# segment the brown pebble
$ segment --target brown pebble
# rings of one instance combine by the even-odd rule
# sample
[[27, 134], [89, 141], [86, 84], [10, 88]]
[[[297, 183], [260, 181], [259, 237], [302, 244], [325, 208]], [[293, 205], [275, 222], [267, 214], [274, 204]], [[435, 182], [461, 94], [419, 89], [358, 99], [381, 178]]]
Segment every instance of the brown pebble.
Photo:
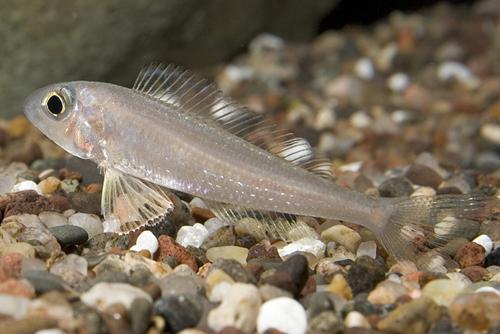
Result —
[[59, 207], [52, 203], [50, 199], [39, 194], [32, 190], [28, 190], [19, 192], [7, 203], [5, 212], [3, 217], [7, 217], [13, 215], [17, 215], [25, 213], [37, 215], [44, 211], [61, 212]]
[[459, 188], [453, 187], [442, 187], [438, 189], [437, 188], [436, 194], [439, 195], [457, 194], [462, 194], [462, 193]]
[[245, 270], [249, 272], [258, 280], [259, 280], [261, 276], [264, 271], [263, 265], [261, 263], [257, 262], [251, 262], [253, 263], [249, 263], [245, 268]]
[[485, 258], [485, 249], [480, 245], [474, 242], [470, 242], [458, 250], [455, 259], [460, 265], [461, 269], [473, 266], [481, 266]]
[[37, 142], [30, 141], [25, 144], [18, 152], [12, 156], [11, 156], [9, 160], [14, 162], [22, 162], [28, 165], [29, 165], [33, 162], [38, 159], [42, 159], [43, 155], [40, 147]]
[[492, 323], [500, 322], [500, 312], [498, 312], [500, 305], [500, 298], [496, 293], [490, 292], [481, 292], [479, 293], [470, 293], [459, 296], [450, 304], [449, 311], [451, 318], [463, 328], [481, 331], [486, 331]]
[[211, 210], [206, 209], [198, 207], [193, 207], [191, 211], [191, 213], [193, 217], [197, 222], [202, 223], [203, 223], [209, 219], [214, 218], [215, 218], [215, 216], [212, 212]]
[[260, 245], [255, 245], [250, 248], [246, 259], [247, 263], [251, 260], [255, 258], [261, 258], [272, 259], [281, 260], [281, 258], [278, 253], [277, 249], [273, 246], [266, 250], [264, 246]]
[[483, 277], [487, 274], [490, 273], [486, 269], [479, 266], [471, 266], [461, 270], [461, 273], [466, 276], [474, 283], [482, 281]]
[[222, 330], [217, 333], [219, 334], [244, 334], [244, 332], [236, 327], [229, 326], [222, 329]]
[[497, 187], [500, 187], [500, 177], [494, 175], [488, 174], [481, 174], [477, 177], [477, 181], [478, 185], [482, 185], [484, 184], [489, 185], [493, 185]]
[[61, 173], [63, 178], [61, 179], [75, 179], [79, 181], [80, 183], [82, 180], [82, 175], [78, 172], [74, 171], [70, 171], [66, 168], [63, 168], [58, 171]]
[[48, 317], [43, 315], [31, 315], [33, 316], [28, 316], [20, 320], [8, 321], [0, 323], [0, 333], [30, 334], [35, 333], [39, 331], [44, 329], [57, 328], [58, 320], [53, 318]]
[[261, 278], [259, 282], [259, 285], [269, 284], [290, 292], [295, 296], [298, 295], [299, 291], [298, 287], [294, 282], [292, 276], [288, 273], [280, 271], [268, 276]]
[[184, 247], [175, 242], [175, 241], [172, 237], [165, 235], [161, 235], [158, 240], [159, 244], [158, 254], [157, 261], [161, 262], [164, 258], [168, 256], [172, 256], [177, 259], [179, 263], [186, 264], [193, 269], [193, 271], [197, 272], [196, 260], [193, 254], [191, 253]]
[[151, 254], [149, 250], [144, 249], [137, 252], [137, 253], [144, 257], [148, 259], [151, 259]]
[[51, 203], [53, 204], [54, 208], [56, 208], [58, 212], [63, 212], [69, 209], [70, 209], [68, 202], [66, 197], [60, 196], [52, 196], [49, 198]]
[[126, 307], [120, 303], [116, 303], [109, 306], [100, 313], [109, 330], [110, 334], [118, 334], [128, 332], [130, 326], [128, 316], [128, 311]]
[[415, 184], [423, 186], [427, 186], [432, 188], [437, 189], [443, 180], [441, 176], [437, 172], [432, 169], [428, 167], [423, 165], [416, 164], [409, 167], [405, 175], [409, 180]]
[[160, 287], [156, 284], [153, 283], [142, 286], [141, 285], [141, 289], [151, 296], [154, 301], [160, 297], [161, 297], [162, 292]]
[[309, 276], [304, 286], [301, 291], [301, 295], [305, 296], [311, 293], [316, 292], [316, 280], [313, 278], [315, 277]]
[[93, 183], [91, 184], [89, 184], [86, 189], [87, 193], [94, 193], [98, 194], [102, 193], [103, 186], [101, 184]]

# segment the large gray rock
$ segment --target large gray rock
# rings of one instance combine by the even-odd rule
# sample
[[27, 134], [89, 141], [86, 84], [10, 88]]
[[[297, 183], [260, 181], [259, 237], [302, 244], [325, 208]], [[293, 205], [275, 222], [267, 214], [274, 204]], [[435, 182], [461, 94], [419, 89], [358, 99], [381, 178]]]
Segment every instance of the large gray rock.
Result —
[[22, 102], [30, 92], [39, 87], [59, 81], [80, 80], [100, 80], [131, 86], [141, 66], [151, 62], [173, 62], [189, 68], [193, 68], [227, 59], [244, 50], [247, 42], [260, 32], [270, 32], [290, 40], [307, 40], [316, 33], [320, 19], [336, 5], [339, 0], [315, 0], [314, 4], [301, 0], [214, 0], [210, 1], [190, 0], [146, 1], [100, 0], [4, 0], [0, 13], [0, 34], [1, 38], [0, 59], [0, 118], [11, 117], [22, 112]]

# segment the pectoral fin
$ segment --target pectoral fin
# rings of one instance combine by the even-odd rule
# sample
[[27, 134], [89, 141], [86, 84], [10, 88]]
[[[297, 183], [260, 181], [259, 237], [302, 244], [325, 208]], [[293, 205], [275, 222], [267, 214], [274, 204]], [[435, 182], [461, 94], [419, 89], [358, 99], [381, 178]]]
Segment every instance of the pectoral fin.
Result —
[[173, 208], [173, 203], [163, 191], [160, 187], [155, 184], [120, 172], [110, 168], [107, 168], [105, 174], [101, 206], [103, 215], [105, 219], [105, 232], [115, 232], [119, 234], [126, 234], [139, 228], [146, 225], [153, 225], [161, 221]]

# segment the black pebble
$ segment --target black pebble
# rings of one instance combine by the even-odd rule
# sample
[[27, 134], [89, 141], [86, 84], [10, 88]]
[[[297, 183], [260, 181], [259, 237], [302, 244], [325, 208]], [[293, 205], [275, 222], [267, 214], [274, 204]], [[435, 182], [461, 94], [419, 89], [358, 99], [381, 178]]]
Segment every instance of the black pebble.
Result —
[[402, 178], [396, 177], [392, 177], [383, 182], [379, 187], [379, 192], [381, 197], [399, 197], [408, 196], [413, 193], [413, 189], [410, 183], [406, 180]]
[[186, 328], [190, 328], [196, 326], [196, 325], [200, 319], [203, 309], [202, 303], [198, 296], [191, 294], [181, 294], [179, 295], [170, 295], [162, 297], [155, 302], [153, 312], [156, 315], [161, 315], [165, 320], [167, 324], [167, 332], [177, 333]]
[[291, 276], [299, 291], [301, 291], [307, 281], [309, 274], [309, 269], [307, 259], [302, 255], [298, 254], [291, 257], [284, 262], [278, 269], [278, 271], [287, 273]]
[[88, 239], [88, 234], [86, 230], [78, 226], [70, 225], [62, 225], [49, 228], [49, 230], [54, 236], [62, 248], [69, 245], [77, 245], [86, 243]]
[[360, 293], [365, 292], [369, 292], [374, 289], [377, 284], [385, 279], [385, 273], [378, 261], [370, 257], [366, 256], [360, 256], [348, 270], [346, 279], [348, 283], [352, 290], [353, 295], [355, 296]]
[[498, 247], [485, 257], [485, 267], [488, 267], [493, 265], [500, 266], [500, 247]]

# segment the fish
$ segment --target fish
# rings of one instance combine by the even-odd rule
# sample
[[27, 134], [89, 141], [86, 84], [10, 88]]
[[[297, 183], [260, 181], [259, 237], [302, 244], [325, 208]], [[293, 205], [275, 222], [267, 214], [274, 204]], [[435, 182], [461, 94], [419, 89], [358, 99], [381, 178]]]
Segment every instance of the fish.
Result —
[[373, 197], [335, 183], [330, 162], [322, 157], [308, 142], [276, 128], [272, 123], [223, 93], [204, 79], [199, 79], [189, 71], [177, 66], [156, 63], [142, 67], [132, 89], [108, 83], [80, 81], [53, 84], [35, 91], [25, 100], [24, 114], [44, 134], [72, 155], [94, 161], [104, 174], [102, 203], [105, 231], [124, 234], [146, 225], [162, 223], [174, 207], [167, 188], [202, 198], [215, 215], [233, 224], [243, 221], [252, 221], [261, 234], [290, 241], [302, 238], [319, 238], [301, 217], [314, 217], [356, 223], [370, 230], [391, 256], [400, 261], [415, 259], [415, 237], [424, 236], [442, 244], [451, 238], [461, 235], [470, 222], [488, 220], [497, 213], [498, 198], [480, 194], [446, 195], [391, 198]]

